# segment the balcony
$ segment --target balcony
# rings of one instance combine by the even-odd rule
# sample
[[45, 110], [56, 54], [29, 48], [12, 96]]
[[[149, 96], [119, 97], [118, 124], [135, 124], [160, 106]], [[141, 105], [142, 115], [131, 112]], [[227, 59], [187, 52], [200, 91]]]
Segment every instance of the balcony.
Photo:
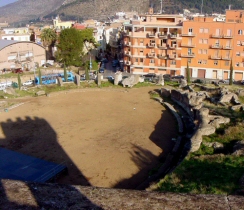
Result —
[[221, 38], [228, 39], [232, 39], [234, 37], [231, 35], [223, 35], [223, 37]]
[[187, 33], [189, 34], [181, 34], [182, 37], [195, 37], [195, 34], [191, 33]]
[[155, 56], [155, 53], [149, 53], [148, 52], [147, 57], [152, 58], [156, 57]]
[[131, 42], [125, 41], [124, 45], [125, 43], [125, 46], [131, 46]]
[[172, 39], [176, 39], [177, 38], [177, 34], [171, 34], [168, 36]]
[[183, 47], [194, 48], [195, 46], [196, 45], [191, 43], [185, 44], [186, 43], [181, 43], [181, 47]]
[[130, 51], [126, 51], [125, 54], [127, 56], [131, 56], [131, 52]]
[[190, 53], [186, 54], [181, 54], [181, 57], [184, 58], [194, 58], [195, 56], [195, 54], [193, 53]]
[[211, 45], [210, 48], [215, 49], [221, 49], [223, 47], [219, 45], [214, 44], [216, 45]]
[[222, 56], [222, 60], [231, 60], [230, 56]]
[[154, 48], [155, 47], [155, 43], [150, 43], [146, 45], [148, 46], [146, 47], [150, 48]]
[[157, 33], [147, 33], [147, 37], [152, 38], [154, 38], [156, 34]]
[[149, 66], [155, 66], [155, 63], [149, 63]]
[[158, 37], [161, 39], [167, 39], [168, 36], [167, 33], [158, 33]]
[[173, 60], [177, 58], [177, 55], [175, 54], [170, 54], [169, 57], [169, 59]]
[[159, 49], [167, 49], [167, 45], [166, 44], [162, 44], [162, 45], [159, 44], [157, 45]]
[[224, 51], [225, 50], [230, 50], [234, 48], [231, 46], [223, 46]]
[[124, 36], [130, 36], [132, 32], [128, 31], [127, 30], [124, 34]]
[[212, 55], [211, 54], [210, 59], [215, 60], [220, 60], [221, 58], [221, 56], [217, 55]]
[[168, 46], [170, 47], [168, 48], [172, 49], [176, 49], [177, 48], [177, 44], [173, 44]]
[[218, 34], [213, 34], [212, 33], [211, 38], [222, 38], [222, 35]]
[[167, 59], [168, 59], [167, 55], [163, 54], [158, 54], [158, 58], [166, 60]]

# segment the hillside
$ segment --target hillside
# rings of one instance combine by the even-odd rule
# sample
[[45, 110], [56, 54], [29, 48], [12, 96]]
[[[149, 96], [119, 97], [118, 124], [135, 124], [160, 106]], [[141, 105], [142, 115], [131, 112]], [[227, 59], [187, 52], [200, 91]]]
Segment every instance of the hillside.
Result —
[[[128, 12], [135, 11], [139, 13], [143, 13], [147, 12], [149, 5], [149, 1], [153, 5], [155, 12], [159, 12], [161, 8], [160, 7], [160, 0], [132, 0], [134, 1], [128, 0], [44, 0], [40, 1], [28, 0], [20, 0], [16, 2], [0, 8], [0, 22], [6, 21], [10, 23], [26, 21], [40, 17], [47, 17], [51, 18], [59, 14], [63, 20], [72, 19], [80, 19], [78, 20], [87, 19], [94, 19], [103, 20], [107, 19], [107, 16], [115, 15], [115, 12], [122, 11]], [[201, 4], [202, 0], [163, 0], [163, 9], [164, 13], [182, 13], [183, 9], [188, 9], [194, 12], [199, 12], [201, 9]], [[233, 9], [244, 9], [243, 0], [204, 0], [203, 11], [205, 13], [219, 12], [224, 13], [224, 10], [227, 9], [229, 4], [231, 4]]]

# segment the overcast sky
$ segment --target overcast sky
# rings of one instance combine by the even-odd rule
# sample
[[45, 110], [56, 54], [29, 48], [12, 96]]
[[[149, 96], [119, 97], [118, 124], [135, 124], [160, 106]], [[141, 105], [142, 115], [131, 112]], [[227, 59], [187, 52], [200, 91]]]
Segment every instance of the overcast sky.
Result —
[[0, 0], [0, 7], [2, 7], [2, 6], [18, 1], [16, 0]]

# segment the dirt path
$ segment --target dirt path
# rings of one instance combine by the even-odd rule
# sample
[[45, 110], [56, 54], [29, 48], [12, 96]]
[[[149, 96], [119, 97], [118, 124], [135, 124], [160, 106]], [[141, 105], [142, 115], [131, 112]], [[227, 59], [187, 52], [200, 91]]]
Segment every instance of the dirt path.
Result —
[[118, 89], [86, 90], [78, 92], [73, 91], [51, 94], [50, 97], [27, 98], [19, 100], [26, 103], [5, 113], [0, 113], [1, 117], [0, 146], [50, 161], [61, 163], [65, 162], [68, 168], [68, 175], [58, 179], [58, 183], [73, 184], [90, 185], [102, 187], [110, 187], [133, 188], [145, 179], [151, 169], [158, 165], [159, 156], [166, 156], [172, 147], [174, 142], [170, 141], [176, 131], [175, 122], [171, 115], [157, 102], [150, 99], [148, 92], [154, 88], [151, 87], [135, 89]]

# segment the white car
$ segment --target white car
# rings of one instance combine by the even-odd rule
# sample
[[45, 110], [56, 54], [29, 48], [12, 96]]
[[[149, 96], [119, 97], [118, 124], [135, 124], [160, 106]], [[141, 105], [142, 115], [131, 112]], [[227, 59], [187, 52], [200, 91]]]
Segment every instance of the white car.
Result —
[[29, 80], [23, 83], [24, 86], [28, 86], [33, 84], [33, 81], [31, 80]]

